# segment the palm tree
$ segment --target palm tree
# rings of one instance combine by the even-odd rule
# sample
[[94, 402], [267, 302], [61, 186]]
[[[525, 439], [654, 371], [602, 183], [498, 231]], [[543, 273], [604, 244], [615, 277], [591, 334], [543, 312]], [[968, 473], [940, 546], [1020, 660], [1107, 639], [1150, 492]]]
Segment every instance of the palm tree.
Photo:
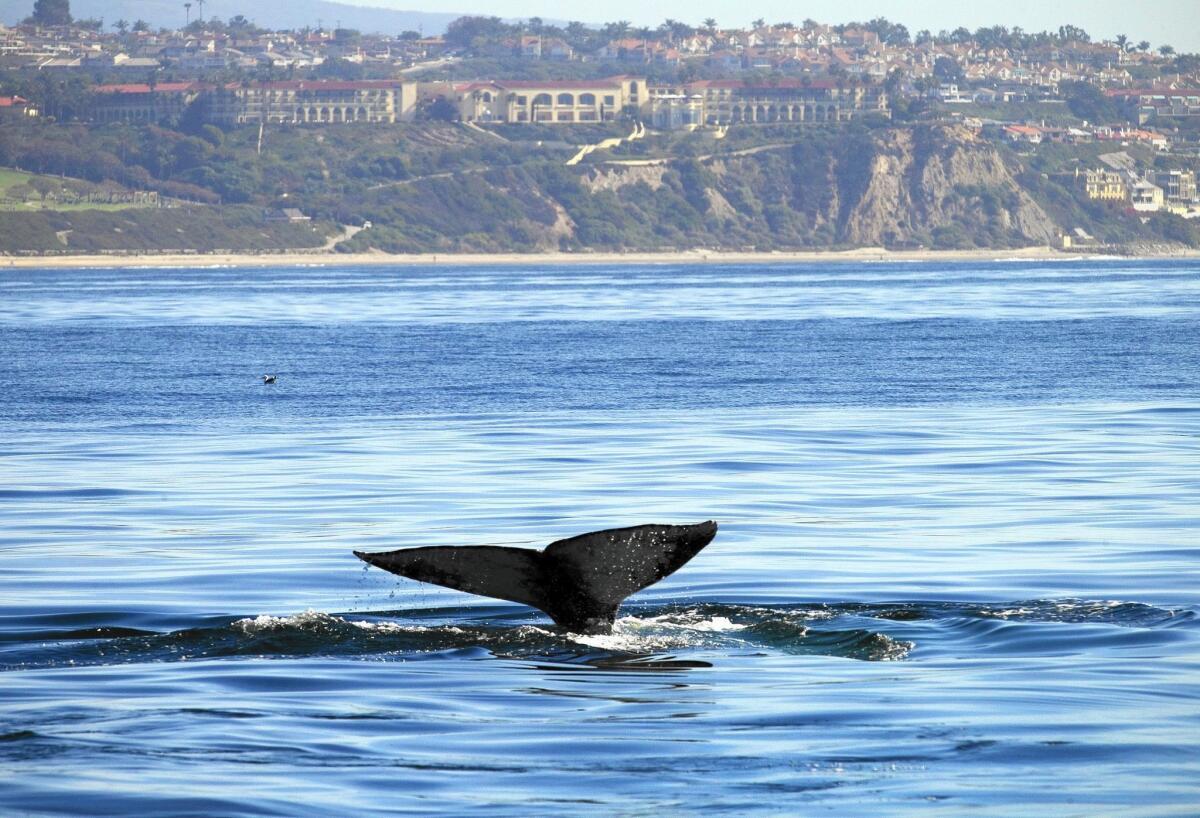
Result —
[[127, 33], [130, 24], [124, 19], [122, 18], [113, 23], [112, 27], [117, 30], [119, 34], [123, 35]]
[[1124, 34], [1119, 34], [1115, 37], [1114, 41], [1120, 51], [1125, 52], [1130, 39]]
[[1149, 51], [1150, 47], [1150, 42], [1144, 40], [1137, 43], [1137, 50], [1144, 52]]
[[605, 35], [610, 39], [622, 39], [626, 37], [630, 30], [631, 22], [626, 20], [620, 20], [605, 25], [603, 30]]
[[581, 45], [585, 45], [589, 38], [590, 31], [583, 23], [576, 21], [570, 21], [565, 30], [568, 41], [572, 46], [577, 48]]
[[710, 17], [704, 19], [702, 23], [703, 27], [710, 35], [715, 33], [717, 26], [717, 22], [715, 18]]
[[1158, 50], [1161, 55], [1165, 58], [1168, 58], [1175, 54], [1175, 49], [1170, 45], [1161, 45]]

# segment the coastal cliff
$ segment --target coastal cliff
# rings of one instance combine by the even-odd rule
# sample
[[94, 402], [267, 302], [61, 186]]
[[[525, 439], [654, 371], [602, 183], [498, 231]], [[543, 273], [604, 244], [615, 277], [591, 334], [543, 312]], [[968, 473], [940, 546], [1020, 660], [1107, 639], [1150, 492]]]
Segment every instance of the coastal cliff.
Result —
[[[226, 250], [276, 252], [303, 247], [347, 253], [491, 253], [847, 250], [857, 248], [972, 250], [1054, 246], [1059, 236], [1080, 227], [1108, 251], [1151, 246], [1165, 250], [1200, 246], [1200, 228], [1176, 216], [1134, 214], [1122, 205], [1088, 201], [1063, 163], [1093, 160], [1067, 157], [1051, 167], [1038, 152], [1019, 153], [953, 125], [852, 124], [837, 126], [746, 126], [718, 139], [712, 131], [663, 134], [592, 152], [579, 164], [568, 164], [579, 144], [566, 138], [601, 138], [604, 132], [525, 128], [496, 133], [441, 124], [345, 129], [282, 129], [268, 136], [262, 151], [247, 129], [190, 136], [162, 129], [31, 127], [0, 132], [0, 163], [22, 170], [9, 172], [8, 199], [25, 189], [23, 201], [0, 208], [0, 253], [25, 255]], [[90, 209], [97, 197], [125, 202], [114, 211]], [[286, 209], [312, 221], [275, 220]]]
[[[433, 178], [375, 198], [366, 204], [375, 224], [419, 225], [420, 232], [373, 230], [346, 244], [346, 250], [418, 251], [567, 250], [757, 249], [762, 250], [846, 248], [863, 246], [964, 248], [1048, 245], [1062, 229], [1020, 184], [998, 149], [960, 128], [877, 129], [813, 134], [801, 141], [691, 156], [641, 160], [614, 159], [579, 168], [505, 169], [478, 175], [477, 179]], [[438, 230], [438, 225], [466, 224], [475, 214], [485, 230]]]

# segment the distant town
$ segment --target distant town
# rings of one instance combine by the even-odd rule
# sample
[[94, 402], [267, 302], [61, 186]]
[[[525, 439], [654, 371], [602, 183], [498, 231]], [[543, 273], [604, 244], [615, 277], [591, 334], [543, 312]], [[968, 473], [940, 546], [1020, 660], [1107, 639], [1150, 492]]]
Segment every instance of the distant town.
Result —
[[[651, 29], [618, 21], [601, 26], [553, 25], [536, 18], [514, 23], [491, 17], [462, 17], [434, 37], [413, 30], [386, 34], [333, 27], [269, 32], [240, 15], [224, 20], [202, 17], [203, 4], [182, 3], [183, 27], [154, 30], [142, 20], [72, 20], [66, 0], [37, 0], [27, 22], [0, 30], [0, 121], [159, 126], [195, 134], [200, 127], [257, 128], [260, 153], [264, 129], [443, 123], [497, 135], [514, 126], [545, 126], [584, 148], [577, 129], [600, 125], [636, 136], [694, 132], [716, 141], [741, 128], [816, 127], [857, 122], [869, 127], [942, 124], [1019, 152], [1050, 145], [1100, 145], [1069, 168], [1054, 166], [1055, 177], [1084, 200], [1122, 205], [1137, 213], [1164, 212], [1190, 219], [1200, 215], [1195, 174], [1200, 151], [1200, 56], [1122, 36], [1100, 43], [1073, 25], [1038, 34], [1004, 27], [913, 32], [886, 18], [831, 26], [809, 19], [795, 23], [758, 20], [748, 29], [725, 28], [710, 18], [694, 25], [670, 19]], [[180, 184], [112, 194], [164, 206], [189, 190]], [[609, 161], [626, 139], [619, 137], [570, 158], [575, 164], [597, 147]]]

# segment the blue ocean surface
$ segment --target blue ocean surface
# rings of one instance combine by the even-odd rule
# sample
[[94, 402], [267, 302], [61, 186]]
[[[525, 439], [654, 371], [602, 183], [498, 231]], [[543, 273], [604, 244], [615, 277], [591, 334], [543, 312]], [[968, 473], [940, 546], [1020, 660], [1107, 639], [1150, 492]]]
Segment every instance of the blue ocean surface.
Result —
[[[0, 269], [0, 815], [585, 815], [1200, 816], [1200, 265], [1195, 261], [1088, 260], [1045, 262], [993, 262], [130, 269]], [[529, 608], [400, 579], [359, 562], [350, 552], [445, 544], [530, 546], [604, 527], [718, 520], [717, 540], [679, 572], [629, 599], [610, 636], [566, 634]]]

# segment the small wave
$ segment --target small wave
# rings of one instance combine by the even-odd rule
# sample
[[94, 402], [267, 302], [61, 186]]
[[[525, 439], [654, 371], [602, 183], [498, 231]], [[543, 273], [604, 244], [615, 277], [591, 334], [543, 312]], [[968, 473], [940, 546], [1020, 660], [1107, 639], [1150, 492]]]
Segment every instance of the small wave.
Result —
[[1070, 598], [1058, 600], [1035, 600], [1009, 604], [968, 607], [967, 611], [981, 617], [1009, 620], [1069, 623], [1101, 623], [1127, 627], [1147, 628], [1194, 620], [1196, 615], [1193, 611], [1164, 609], [1149, 605], [1115, 600], [1092, 600]]
[[450, 626], [434, 627], [412, 624], [403, 624], [392, 621], [374, 622], [365, 620], [353, 621], [311, 609], [300, 614], [285, 616], [277, 616], [264, 614], [256, 617], [239, 619], [231, 623], [230, 627], [250, 636], [273, 632], [285, 632], [292, 629], [310, 632], [332, 631], [345, 626], [355, 627], [367, 632], [399, 634], [438, 632], [443, 633], [466, 633], [460, 628]]
[[39, 738], [39, 734], [30, 730], [19, 730], [0, 734], [0, 742], [16, 742]]
[[106, 499], [140, 495], [148, 492], [128, 489], [93, 487], [92, 488], [48, 489], [0, 489], [0, 499], [44, 499], [48, 500], [99, 499]]
[[[498, 657], [574, 662], [597, 666], [638, 661], [641, 668], [656, 667], [655, 657], [669, 651], [723, 651], [751, 647], [874, 660], [903, 658], [912, 644], [858, 628], [852, 631], [812, 629], [807, 623], [827, 618], [829, 612], [730, 605], [702, 605], [639, 610], [618, 618], [611, 635], [570, 634], [547, 624], [514, 623], [504, 618], [479, 619], [478, 609], [401, 612], [353, 617], [311, 610], [291, 615], [264, 614], [227, 620], [223, 623], [163, 632], [113, 627], [94, 622], [91, 627], [68, 631], [57, 629], [22, 633], [0, 652], [0, 669], [185, 661], [238, 656], [279, 658], [314, 655], [387, 659], [481, 648]], [[673, 660], [662, 667], [680, 667], [680, 661]]]
[[290, 615], [265, 614], [238, 618], [203, 618], [198, 626], [162, 632], [117, 623], [102, 613], [54, 615], [41, 630], [0, 631], [0, 670], [66, 666], [188, 661], [221, 657], [263, 657], [332, 656], [381, 660], [483, 650], [497, 657], [599, 666], [679, 667], [688, 660], [658, 661], [667, 653], [703, 652], [710, 655], [750, 649], [874, 661], [907, 659], [919, 644], [955, 655], [993, 649], [1011, 653], [1139, 647], [1187, 635], [1175, 630], [1197, 624], [1197, 613], [1115, 600], [1058, 599], [985, 604], [940, 602], [830, 603], [787, 605], [746, 605], [727, 603], [633, 607], [617, 620], [610, 635], [565, 633], [524, 609], [451, 608], [349, 615], [310, 610]]

